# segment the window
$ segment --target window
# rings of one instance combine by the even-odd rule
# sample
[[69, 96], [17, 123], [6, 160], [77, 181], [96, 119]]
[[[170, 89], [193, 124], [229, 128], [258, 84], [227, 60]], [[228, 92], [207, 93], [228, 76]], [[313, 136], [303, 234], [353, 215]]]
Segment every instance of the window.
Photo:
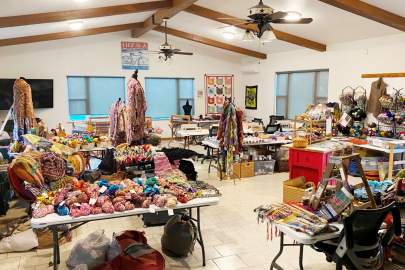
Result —
[[125, 77], [100, 77], [78, 76], [67, 76], [68, 90], [68, 97], [70, 120], [74, 121], [77, 120], [85, 120], [87, 116], [103, 116], [108, 115], [111, 105], [119, 98], [125, 101]]
[[287, 72], [277, 73], [276, 86], [276, 115], [282, 115], [289, 119], [294, 119], [295, 116], [304, 112], [309, 104], [318, 104], [327, 102], [328, 92], [328, 77], [329, 73], [328, 70], [317, 70], [313, 71]]
[[146, 114], [156, 120], [168, 119], [171, 115], [184, 114], [183, 107], [188, 100], [190, 105], [193, 106], [191, 114], [194, 114], [194, 79], [190, 78], [155, 78], [147, 77], [145, 80], [145, 92], [147, 103], [147, 110]]

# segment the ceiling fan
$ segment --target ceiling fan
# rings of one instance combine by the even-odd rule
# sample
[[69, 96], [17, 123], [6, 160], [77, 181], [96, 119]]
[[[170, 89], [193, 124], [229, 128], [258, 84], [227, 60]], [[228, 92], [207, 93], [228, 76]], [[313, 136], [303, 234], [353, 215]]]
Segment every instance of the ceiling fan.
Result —
[[193, 53], [189, 52], [184, 52], [179, 49], [176, 49], [172, 47], [173, 46], [168, 43], [167, 30], [167, 19], [164, 19], [165, 37], [165, 42], [160, 46], [160, 50], [158, 51], [151, 51], [148, 53], [153, 53], [160, 54], [159, 57], [160, 60], [164, 62], [171, 60], [172, 56], [175, 55], [193, 55]]
[[[273, 8], [263, 3], [263, 0], [261, 0], [258, 4], [250, 8], [249, 9], [249, 13], [247, 21], [242, 19], [244, 22], [238, 24], [232, 25], [235, 26], [241, 25], [250, 26], [257, 26], [258, 32], [247, 29], [244, 38], [245, 41], [254, 40], [256, 36], [256, 38], [261, 39], [266, 35], [275, 35], [272, 32], [273, 28], [272, 28], [271, 24], [309, 24], [314, 20], [311, 18], [302, 18], [302, 15], [298, 12], [289, 11], [285, 12], [283, 11], [279, 11], [275, 12]], [[217, 18], [223, 20], [235, 20], [235, 18]], [[226, 26], [225, 28], [230, 26]]]

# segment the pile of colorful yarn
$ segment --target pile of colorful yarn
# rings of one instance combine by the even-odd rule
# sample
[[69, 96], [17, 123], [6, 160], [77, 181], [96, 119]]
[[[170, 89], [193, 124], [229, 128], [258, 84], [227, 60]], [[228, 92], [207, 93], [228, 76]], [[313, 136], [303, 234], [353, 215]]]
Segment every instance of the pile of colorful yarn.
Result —
[[150, 145], [129, 146], [129, 145], [125, 143], [118, 146], [116, 148], [115, 154], [114, 154], [116, 161], [123, 163], [130, 164], [139, 164], [143, 162], [153, 161], [153, 159], [155, 152], [152, 146]]

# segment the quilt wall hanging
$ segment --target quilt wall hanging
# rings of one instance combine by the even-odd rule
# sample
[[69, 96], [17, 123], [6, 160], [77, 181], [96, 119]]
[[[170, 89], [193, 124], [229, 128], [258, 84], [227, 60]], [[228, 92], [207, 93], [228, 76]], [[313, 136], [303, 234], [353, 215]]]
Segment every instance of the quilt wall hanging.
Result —
[[127, 70], [149, 70], [149, 57], [147, 53], [148, 49], [148, 43], [144, 42], [121, 42], [121, 53], [122, 69]]
[[257, 108], [257, 95], [258, 87], [257, 85], [255, 86], [246, 86], [245, 97], [245, 108], [248, 109], [256, 110]]
[[224, 104], [226, 98], [232, 99], [233, 93], [233, 87], [234, 81], [233, 83], [234, 75], [205, 75], [205, 79], [206, 101], [206, 114], [218, 114], [222, 113], [223, 108]]

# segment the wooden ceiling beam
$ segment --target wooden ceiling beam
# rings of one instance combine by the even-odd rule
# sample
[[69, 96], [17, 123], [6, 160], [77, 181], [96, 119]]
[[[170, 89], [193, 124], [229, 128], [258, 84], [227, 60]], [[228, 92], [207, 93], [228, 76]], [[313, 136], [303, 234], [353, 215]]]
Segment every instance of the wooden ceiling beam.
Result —
[[[241, 29], [253, 31], [258, 32], [257, 26], [253, 25], [246, 25], [246, 21], [230, 15], [203, 7], [197, 5], [193, 5], [188, 8], [185, 11], [192, 14], [213, 20], [219, 22], [226, 24], [233, 25]], [[326, 45], [324, 44], [307, 39], [291, 34], [278, 30], [274, 29], [274, 33], [277, 39], [290, 43], [303, 47], [323, 52], [326, 51]], [[222, 19], [224, 18], [232, 18], [230, 19]]]
[[162, 23], [165, 18], [169, 19], [190, 6], [196, 2], [198, 0], [172, 0], [172, 7], [170, 8], [159, 10], [157, 11], [150, 17], [143, 22], [143, 26], [132, 31], [132, 37], [137, 38], [143, 35], [154, 28]]
[[55, 33], [21, 37], [5, 39], [0, 39], [0, 46], [6, 46], [23, 44], [47, 41], [57, 40], [77, 37], [94, 35], [129, 30], [142, 26], [142, 23], [129, 23], [131, 24], [126, 24], [95, 28], [88, 29], [84, 29], [79, 31], [70, 31]]
[[405, 17], [398, 15], [388, 11], [369, 4], [365, 2], [358, 0], [319, 0], [319, 1], [347, 11], [366, 18], [380, 23], [397, 29], [401, 31], [405, 31]]
[[162, 0], [164, 1], [147, 2], [131, 4], [104, 7], [83, 9], [53, 12], [4, 17], [0, 17], [0, 28], [9, 27], [37, 24], [49, 23], [73, 20], [117, 15], [150, 11], [158, 9], [167, 8], [172, 6], [173, 2], [172, 0]]
[[[230, 51], [256, 58], [262, 59], [266, 59], [267, 55], [263, 53], [239, 47], [208, 38], [193, 34], [185, 32], [171, 28], [167, 28], [167, 34], [179, 37], [185, 39], [203, 44], [214, 47]], [[165, 28], [161, 26], [156, 26], [154, 30], [165, 34]]]

